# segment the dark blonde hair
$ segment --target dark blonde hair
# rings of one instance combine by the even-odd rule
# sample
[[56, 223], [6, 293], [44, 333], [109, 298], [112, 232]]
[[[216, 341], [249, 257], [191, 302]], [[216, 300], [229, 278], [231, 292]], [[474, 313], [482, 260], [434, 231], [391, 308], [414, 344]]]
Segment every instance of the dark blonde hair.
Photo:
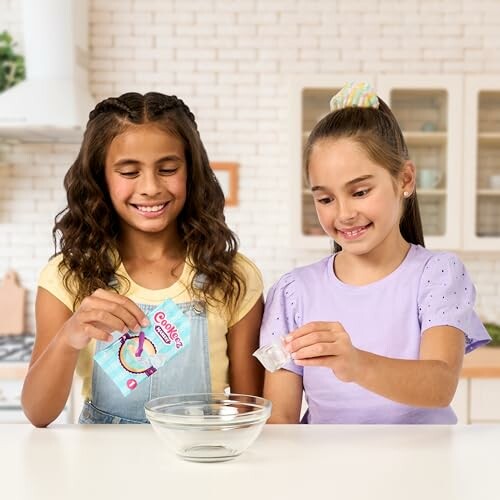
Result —
[[[308, 139], [304, 152], [305, 174], [308, 178], [310, 157], [313, 147], [318, 141], [332, 139], [348, 138], [356, 142], [366, 152], [370, 159], [387, 170], [394, 179], [398, 178], [402, 171], [405, 162], [409, 160], [408, 149], [396, 118], [385, 102], [379, 98], [379, 108], [365, 107], [347, 107], [331, 112], [316, 124]], [[400, 221], [400, 230], [403, 237], [407, 242], [424, 246], [423, 230], [416, 191], [403, 201], [403, 211]], [[336, 241], [334, 251], [338, 251], [342, 249]]]
[[[107, 288], [117, 279], [123, 284], [125, 278], [115, 273], [121, 261], [117, 251], [117, 242], [119, 234], [119, 220], [111, 201], [105, 177], [105, 162], [107, 151], [113, 139], [131, 125], [153, 123], [169, 134], [173, 135], [182, 141], [187, 165], [187, 192], [185, 204], [176, 221], [179, 233], [195, 271], [193, 278], [201, 288], [193, 290], [209, 303], [214, 299], [217, 291], [223, 292], [220, 300], [231, 306], [235, 305], [245, 289], [244, 279], [234, 265], [238, 244], [237, 238], [226, 224], [224, 214], [224, 194], [210, 166], [206, 151], [199, 135], [194, 115], [180, 98], [155, 92], [143, 94], [127, 93], [116, 98], [112, 97], [101, 101], [90, 114], [79, 154], [65, 176], [64, 183], [67, 195], [67, 207], [56, 216], [53, 233], [56, 255], [61, 252], [63, 257], [60, 268], [64, 275], [64, 284], [75, 296], [75, 305], [99, 288]], [[111, 286], [117, 291], [121, 288], [117, 284]], [[57, 240], [61, 251], [57, 252]]]

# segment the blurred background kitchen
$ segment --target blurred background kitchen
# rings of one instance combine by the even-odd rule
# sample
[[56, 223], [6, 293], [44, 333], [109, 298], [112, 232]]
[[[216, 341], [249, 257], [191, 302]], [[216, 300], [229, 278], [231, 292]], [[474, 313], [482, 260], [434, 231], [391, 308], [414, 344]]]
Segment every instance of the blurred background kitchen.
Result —
[[[23, 421], [18, 397], [34, 334], [34, 299], [38, 272], [53, 252], [51, 231], [55, 214], [65, 206], [62, 178], [78, 152], [83, 127], [94, 102], [129, 91], [158, 91], [179, 96], [186, 101], [195, 114], [203, 140], [227, 196], [226, 218], [240, 239], [242, 251], [256, 262], [263, 274], [266, 288], [286, 270], [319, 259], [330, 250], [330, 241], [322, 234], [301, 175], [301, 148], [314, 123], [328, 111], [328, 98], [348, 80], [370, 81], [392, 107], [403, 128], [418, 171], [418, 190], [428, 247], [456, 251], [464, 261], [477, 287], [477, 310], [484, 322], [500, 324], [500, 2], [492, 0], [357, 0], [44, 0], [0, 0], [0, 47], [0, 64], [9, 62], [0, 99], [0, 279], [0, 421]], [[461, 422], [500, 422], [500, 353], [487, 347], [464, 372], [454, 404]], [[26, 80], [7, 89], [6, 76], [15, 80], [13, 53], [24, 57]], [[61, 421], [72, 421], [79, 398], [76, 390]]]

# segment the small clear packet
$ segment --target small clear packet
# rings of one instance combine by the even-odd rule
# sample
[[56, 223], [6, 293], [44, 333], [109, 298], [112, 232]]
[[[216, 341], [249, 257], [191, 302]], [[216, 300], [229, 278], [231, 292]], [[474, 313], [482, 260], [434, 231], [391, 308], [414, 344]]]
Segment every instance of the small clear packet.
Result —
[[260, 362], [268, 372], [274, 372], [280, 369], [288, 363], [292, 359], [290, 353], [285, 348], [285, 342], [284, 337], [280, 337], [279, 339], [269, 344], [262, 346], [253, 353], [253, 354]]
[[150, 323], [137, 334], [130, 331], [121, 335], [107, 347], [95, 353], [94, 359], [119, 388], [123, 396], [127, 396], [143, 381], [152, 375], [169, 360], [190, 343], [191, 326], [189, 321], [182, 311], [171, 299], [167, 299], [147, 315]]

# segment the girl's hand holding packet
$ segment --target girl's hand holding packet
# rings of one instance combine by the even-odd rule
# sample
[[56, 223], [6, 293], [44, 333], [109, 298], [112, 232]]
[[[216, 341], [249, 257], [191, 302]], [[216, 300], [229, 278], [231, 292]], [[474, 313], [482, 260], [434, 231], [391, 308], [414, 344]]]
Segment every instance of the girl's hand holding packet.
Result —
[[109, 346], [95, 354], [94, 359], [116, 384], [125, 397], [140, 383], [148, 378], [189, 343], [191, 330], [190, 323], [181, 310], [171, 299], [167, 299], [148, 315], [150, 325], [144, 328], [137, 334], [130, 331], [122, 335]]

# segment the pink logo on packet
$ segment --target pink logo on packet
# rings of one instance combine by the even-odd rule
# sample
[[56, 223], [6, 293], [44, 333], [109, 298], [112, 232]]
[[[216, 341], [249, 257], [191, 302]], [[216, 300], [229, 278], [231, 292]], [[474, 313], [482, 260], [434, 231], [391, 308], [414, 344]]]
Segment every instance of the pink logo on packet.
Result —
[[154, 320], [157, 324], [154, 329], [168, 345], [173, 340], [177, 349], [183, 347], [183, 343], [178, 334], [177, 327], [172, 323], [167, 320], [164, 312], [158, 311], [154, 316]]

